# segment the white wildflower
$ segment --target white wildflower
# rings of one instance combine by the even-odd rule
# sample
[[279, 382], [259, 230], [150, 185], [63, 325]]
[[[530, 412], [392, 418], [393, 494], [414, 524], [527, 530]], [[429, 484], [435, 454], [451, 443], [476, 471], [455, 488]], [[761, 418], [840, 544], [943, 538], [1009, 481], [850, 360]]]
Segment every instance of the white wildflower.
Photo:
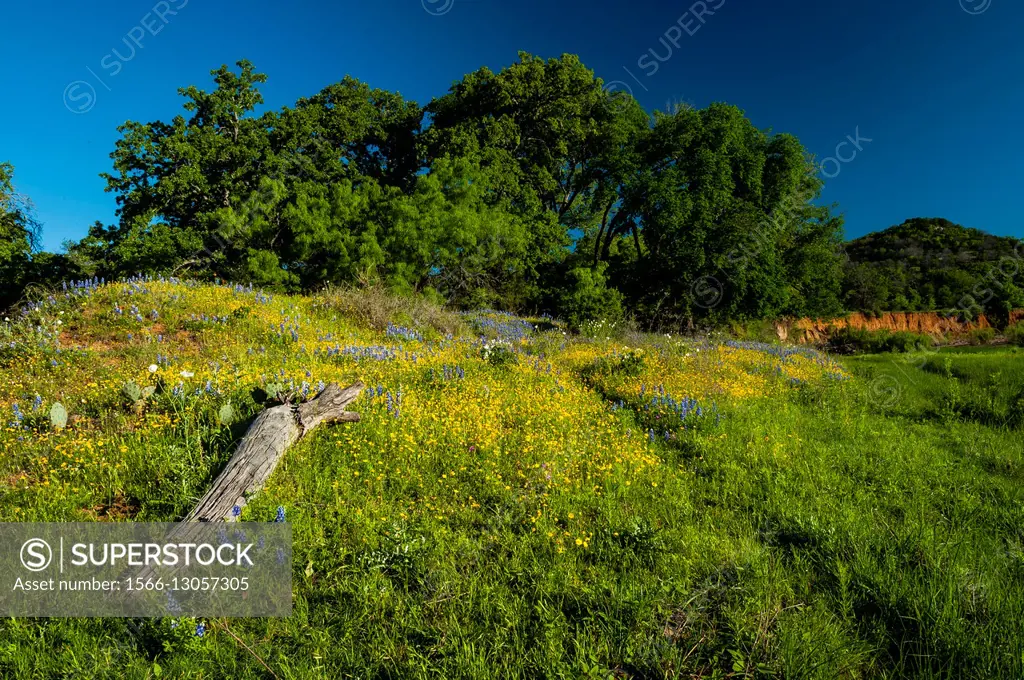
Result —
[[150, 373], [154, 373], [158, 371], [158, 366], [155, 364], [151, 364], [148, 368], [148, 369]]

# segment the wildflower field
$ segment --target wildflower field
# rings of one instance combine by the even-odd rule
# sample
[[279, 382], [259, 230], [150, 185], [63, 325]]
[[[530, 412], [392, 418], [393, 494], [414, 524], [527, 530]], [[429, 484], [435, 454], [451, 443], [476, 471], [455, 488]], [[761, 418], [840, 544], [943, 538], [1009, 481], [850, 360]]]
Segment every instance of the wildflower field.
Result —
[[310, 400], [327, 384], [363, 381], [368, 387], [352, 407], [362, 422], [321, 429], [288, 451], [267, 487], [242, 510], [242, 521], [290, 521], [294, 534], [294, 614], [288, 619], [8, 619], [0, 622], [0, 678], [60, 678], [721, 677], [1020, 677], [1024, 672], [1024, 470], [1013, 390], [1021, 378], [1024, 355], [1008, 352], [988, 358], [1008, 371], [998, 390], [1002, 420], [977, 416], [990, 384], [971, 386], [971, 355], [928, 356], [915, 363], [867, 357], [840, 363], [811, 349], [732, 341], [615, 333], [599, 327], [577, 336], [552, 319], [523, 319], [497, 312], [455, 313], [392, 302], [383, 312], [372, 296], [333, 290], [309, 297], [274, 296], [247, 287], [142, 279], [119, 283], [79, 282], [25, 307], [0, 325], [0, 512], [4, 521], [175, 521], [205, 493], [256, 413], [284, 398]]

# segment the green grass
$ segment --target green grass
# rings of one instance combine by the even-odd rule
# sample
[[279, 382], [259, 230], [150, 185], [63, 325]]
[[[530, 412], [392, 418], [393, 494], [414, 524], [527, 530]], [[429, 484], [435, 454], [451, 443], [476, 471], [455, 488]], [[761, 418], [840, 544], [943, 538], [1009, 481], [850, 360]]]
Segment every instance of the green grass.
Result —
[[[5, 678], [128, 677], [242, 678], [571, 677], [1015, 678], [1024, 675], [1024, 468], [1019, 425], [1004, 418], [1024, 381], [1024, 353], [1007, 350], [852, 357], [843, 361], [855, 375], [847, 380], [775, 377], [777, 371], [811, 370], [762, 348], [734, 351], [662, 338], [640, 338], [644, 359], [612, 342], [566, 339], [556, 327], [513, 345], [515, 361], [490, 363], [469, 338], [405, 343], [422, 360], [353, 361], [310, 356], [272, 330], [283, 315], [300, 319], [300, 344], [329, 331], [366, 346], [395, 340], [338, 314], [330, 300], [281, 299], [181, 340], [169, 376], [188, 366], [221, 388], [220, 395], [157, 396], [141, 416], [117, 401], [123, 379], [145, 379], [145, 365], [169, 347], [123, 340], [124, 329], [94, 316], [126, 294], [104, 289], [62, 310], [85, 349], [66, 354], [21, 342], [16, 359], [0, 361], [6, 386], [0, 401], [34, 392], [61, 397], [87, 418], [59, 437], [11, 430], [2, 436], [4, 477], [29, 476], [0, 488], [4, 519], [74, 520], [92, 505], [132, 508], [117, 518], [153, 521], [181, 516], [231, 453], [239, 432], [218, 426], [211, 415], [228, 399], [249, 418], [261, 407], [250, 394], [264, 374], [344, 380], [355, 377], [406, 391], [403, 413], [396, 419], [379, 399], [356, 402], [364, 422], [319, 433], [295, 447], [242, 519], [267, 521], [282, 504], [295, 531], [295, 612], [290, 619], [208, 620], [206, 636], [194, 636], [196, 620], [5, 620], [0, 623], [0, 676]], [[672, 394], [686, 384], [701, 402], [716, 393], [722, 419], [647, 440], [652, 414], [636, 399], [617, 409], [601, 395], [621, 393], [661, 372]], [[158, 309], [168, 335], [198, 310], [219, 314], [249, 302], [223, 289], [163, 290], [138, 294]], [[101, 440], [124, 454], [86, 460], [82, 442]], [[467, 319], [477, 332], [510, 332], [498, 315]], [[595, 383], [594, 373], [622, 355], [618, 383]], [[56, 449], [69, 444], [84, 462], [70, 474]], [[466, 379], [440, 377], [441, 362], [464, 367]]]
[[929, 420], [946, 425], [961, 421], [988, 425], [998, 429], [1020, 429], [1024, 424], [1024, 354], [1016, 347], [991, 348], [963, 347], [896, 357], [866, 357], [850, 360], [850, 365], [866, 378], [882, 404], [895, 401], [893, 405], [903, 417]]

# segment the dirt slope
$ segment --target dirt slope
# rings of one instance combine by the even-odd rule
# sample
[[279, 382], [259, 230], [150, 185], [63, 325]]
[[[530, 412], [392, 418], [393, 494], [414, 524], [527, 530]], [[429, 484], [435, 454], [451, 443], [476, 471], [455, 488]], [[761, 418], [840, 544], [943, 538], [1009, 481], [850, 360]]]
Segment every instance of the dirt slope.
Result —
[[[860, 313], [853, 313], [844, 318], [828, 320], [803, 318], [776, 322], [776, 332], [781, 340], [799, 343], [818, 343], [827, 339], [830, 328], [844, 328], [848, 326], [856, 329], [902, 331], [926, 333], [940, 339], [947, 336], [962, 336], [975, 329], [991, 327], [989, 320], [983, 315], [970, 322], [964, 322], [954, 317], [949, 317], [933, 312], [892, 312], [883, 314], [879, 317], [870, 317]], [[1017, 310], [1011, 313], [1011, 322], [1024, 321], [1024, 310]]]

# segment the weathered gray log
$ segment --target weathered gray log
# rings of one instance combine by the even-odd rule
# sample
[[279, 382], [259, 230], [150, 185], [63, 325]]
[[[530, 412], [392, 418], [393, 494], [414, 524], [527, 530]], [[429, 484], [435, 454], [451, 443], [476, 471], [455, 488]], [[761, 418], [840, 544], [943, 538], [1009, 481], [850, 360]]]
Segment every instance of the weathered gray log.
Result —
[[[314, 399], [300, 405], [287, 404], [265, 410], [252, 423], [225, 468], [199, 503], [169, 534], [167, 541], [181, 543], [192, 543], [205, 534], [198, 522], [222, 522], [232, 517], [234, 506], [245, 507], [248, 496], [262, 488], [289, 447], [322, 424], [360, 421], [359, 413], [345, 411], [346, 407], [358, 397], [365, 386], [362, 382], [357, 382], [343, 390], [336, 384], [329, 385]], [[158, 574], [154, 567], [147, 566], [132, 576], [144, 580], [160, 577], [169, 578], [183, 570], [183, 564], [165, 568]], [[132, 598], [146, 593], [137, 591], [121, 592], [124, 597]]]
[[343, 389], [336, 384], [329, 385], [314, 399], [300, 405], [287, 404], [265, 410], [253, 422], [227, 465], [195, 508], [185, 517], [184, 521], [224, 521], [230, 517], [234, 508], [246, 506], [246, 496], [262, 488], [289, 447], [322, 424], [341, 422], [359, 422], [359, 414], [344, 409], [357, 398], [365, 386], [361, 381], [352, 385]]

